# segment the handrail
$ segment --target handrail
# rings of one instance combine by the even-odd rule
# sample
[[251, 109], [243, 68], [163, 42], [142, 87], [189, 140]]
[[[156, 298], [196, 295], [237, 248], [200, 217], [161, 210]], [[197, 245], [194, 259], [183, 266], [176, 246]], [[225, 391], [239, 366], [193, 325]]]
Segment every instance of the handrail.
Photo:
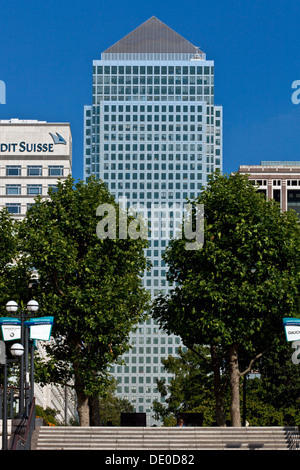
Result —
[[[12, 435], [11, 441], [10, 450], [30, 450], [32, 433], [34, 428], [35, 420], [35, 398], [33, 398], [30, 410], [29, 415], [24, 417], [23, 418], [17, 427], [16, 431]], [[25, 426], [25, 431], [23, 432]], [[26, 423], [26, 428], [25, 425]]]
[[295, 426], [294, 428], [290, 429], [288, 427], [286, 434], [289, 447], [290, 450], [300, 450], [300, 426]]

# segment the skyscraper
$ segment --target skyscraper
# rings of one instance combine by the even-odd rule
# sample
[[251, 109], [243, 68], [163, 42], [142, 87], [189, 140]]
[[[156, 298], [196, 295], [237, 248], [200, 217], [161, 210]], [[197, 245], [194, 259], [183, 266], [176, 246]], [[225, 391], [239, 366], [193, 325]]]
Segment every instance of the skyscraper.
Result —
[[[93, 60], [93, 104], [84, 108], [84, 178], [94, 175], [106, 182], [111, 192], [128, 207], [139, 204], [144, 208], [146, 216], [151, 222], [151, 232], [147, 254], [153, 265], [151, 272], [145, 273], [145, 285], [153, 297], [160, 291], [168, 292], [171, 288], [166, 279], [166, 267], [161, 257], [170, 237], [174, 236], [176, 223], [181, 219], [181, 212], [176, 210], [183, 207], [187, 198], [196, 197], [206, 183], [208, 175], [217, 169], [222, 170], [222, 107], [214, 105], [214, 61], [206, 59], [206, 54], [155, 17], [151, 18], [103, 52], [100, 60]], [[160, 359], [176, 352], [180, 343], [179, 338], [165, 335], [152, 320], [148, 320], [131, 336], [132, 350], [124, 356], [125, 366], [114, 366], [113, 371], [118, 383], [118, 394], [126, 397], [134, 404], [136, 411], [150, 413], [153, 399], [159, 398], [155, 390], [156, 378], [164, 378], [168, 380]]]

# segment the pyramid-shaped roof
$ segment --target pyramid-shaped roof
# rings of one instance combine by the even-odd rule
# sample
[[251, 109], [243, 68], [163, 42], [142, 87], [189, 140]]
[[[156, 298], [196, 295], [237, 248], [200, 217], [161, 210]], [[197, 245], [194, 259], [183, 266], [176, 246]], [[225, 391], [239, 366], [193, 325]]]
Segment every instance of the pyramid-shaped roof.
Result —
[[200, 49], [192, 44], [165, 24], [153, 16], [113, 45], [103, 52], [106, 53], [183, 53], [200, 54], [203, 52]]

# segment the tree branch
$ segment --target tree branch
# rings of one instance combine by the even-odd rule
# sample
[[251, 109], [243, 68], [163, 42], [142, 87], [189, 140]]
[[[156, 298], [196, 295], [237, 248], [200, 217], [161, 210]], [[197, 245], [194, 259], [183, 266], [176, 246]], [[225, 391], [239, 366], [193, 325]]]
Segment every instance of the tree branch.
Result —
[[211, 358], [209, 358], [203, 354], [197, 351], [192, 347], [187, 348], [198, 357], [202, 359], [206, 362], [206, 364], [210, 365], [211, 363]]
[[65, 295], [63, 291], [59, 288], [57, 280], [57, 271], [55, 271], [54, 274], [54, 282], [56, 287], [58, 291], [61, 295], [61, 296], [65, 297]]
[[252, 359], [251, 360], [247, 369], [246, 369], [242, 372], [240, 372], [240, 377], [244, 376], [245, 375], [249, 372], [251, 371], [252, 366], [254, 362], [265, 354], [270, 348], [270, 347], [265, 350], [257, 355]]

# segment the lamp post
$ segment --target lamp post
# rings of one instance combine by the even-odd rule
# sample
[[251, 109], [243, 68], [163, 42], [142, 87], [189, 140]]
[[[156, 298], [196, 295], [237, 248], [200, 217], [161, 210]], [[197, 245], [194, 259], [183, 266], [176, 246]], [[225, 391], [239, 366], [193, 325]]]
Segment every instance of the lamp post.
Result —
[[[20, 346], [22, 346], [24, 354], [20, 355], [20, 380], [19, 403], [19, 416], [23, 418], [25, 410], [28, 415], [28, 394], [26, 394], [26, 401], [25, 398], [25, 386], [28, 391], [29, 387], [29, 374], [28, 353], [29, 345], [28, 330], [25, 326], [25, 318], [29, 317], [33, 314], [38, 311], [39, 307], [38, 302], [32, 300], [27, 303], [27, 308], [28, 314], [22, 308], [19, 315], [21, 323], [20, 325], [21, 331], [21, 342]], [[18, 311], [18, 304], [14, 301], [9, 301], [6, 305], [6, 310], [10, 313], [16, 315]], [[16, 356], [20, 353], [20, 348], [15, 346], [14, 352]]]
[[[52, 326], [54, 322], [54, 317], [50, 316], [29, 318], [37, 312], [39, 308], [38, 302], [31, 300], [27, 305], [27, 313], [22, 309], [18, 314], [18, 304], [13, 301], [9, 301], [6, 305], [6, 310], [16, 318], [4, 317], [0, 317], [0, 323], [2, 331], [3, 341], [0, 341], [0, 364], [3, 364], [5, 368], [5, 373], [7, 372], [6, 365], [8, 362], [12, 362], [16, 359], [7, 359], [5, 353], [5, 341], [9, 341], [21, 339], [21, 343], [13, 343], [11, 350], [11, 355], [15, 358], [20, 358], [20, 377], [19, 400], [19, 407], [18, 418], [22, 419], [29, 416], [29, 405], [33, 403], [34, 393], [34, 352], [35, 346], [34, 341], [50, 341]], [[31, 359], [30, 376], [29, 373], [29, 331], [30, 329], [31, 351]], [[6, 448], [6, 434], [3, 439], [4, 444], [3, 448]], [[24, 393], [24, 384], [26, 387], [26, 396]], [[7, 397], [5, 397], [5, 407], [7, 404]], [[31, 385], [31, 392], [29, 388], [29, 381]], [[30, 321], [24, 321], [28, 317]], [[5, 391], [7, 387], [5, 382]]]
[[[29, 389], [30, 378], [29, 373], [29, 328], [24, 328], [24, 334], [25, 338], [24, 342], [25, 346], [25, 385], [25, 389], [27, 392], [25, 395], [25, 408], [26, 416], [30, 415], [29, 414], [29, 405], [32, 400], [30, 400], [31, 396], [33, 399], [33, 389], [34, 379], [33, 371], [34, 361], [33, 363], [34, 348], [32, 344], [31, 351], [31, 373], [32, 371], [31, 380], [31, 387], [32, 389], [30, 394]], [[32, 300], [27, 303], [27, 311], [32, 315], [39, 310], [39, 305], [37, 301]]]
[[[7, 391], [8, 385], [7, 381], [8, 363], [14, 362], [14, 359], [7, 359], [6, 352], [5, 344], [2, 340], [0, 345], [2, 350], [1, 360], [1, 364], [3, 364], [4, 368], [3, 399], [3, 404], [2, 427], [2, 450], [7, 450]], [[24, 349], [22, 345], [18, 343], [12, 345], [10, 350], [12, 357], [17, 358], [22, 357], [24, 353]]]

